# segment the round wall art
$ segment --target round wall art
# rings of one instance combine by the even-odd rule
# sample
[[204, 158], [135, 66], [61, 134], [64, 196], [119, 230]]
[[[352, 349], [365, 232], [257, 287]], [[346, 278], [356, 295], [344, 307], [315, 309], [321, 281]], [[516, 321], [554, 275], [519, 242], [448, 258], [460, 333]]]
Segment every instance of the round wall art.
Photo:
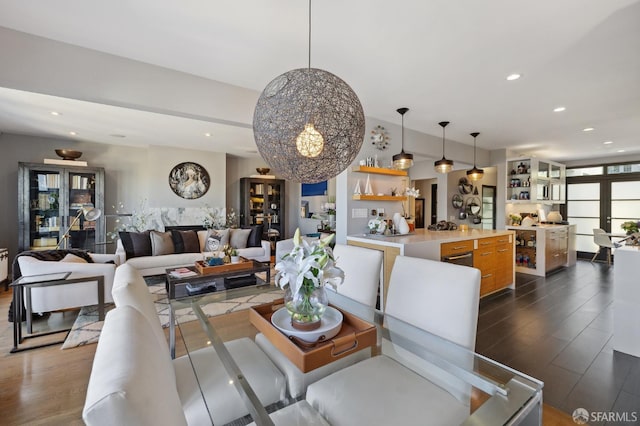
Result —
[[204, 167], [196, 163], [190, 162], [184, 162], [175, 166], [171, 171], [169, 175], [169, 184], [174, 193], [180, 197], [186, 199], [196, 199], [202, 197], [208, 191], [210, 184], [210, 178], [208, 173]]

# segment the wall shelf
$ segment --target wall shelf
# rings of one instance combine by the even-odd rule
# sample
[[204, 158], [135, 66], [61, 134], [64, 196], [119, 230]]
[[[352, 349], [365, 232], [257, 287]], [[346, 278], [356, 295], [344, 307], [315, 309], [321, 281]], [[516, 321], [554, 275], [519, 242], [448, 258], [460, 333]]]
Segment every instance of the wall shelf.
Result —
[[354, 172], [365, 173], [369, 173], [386, 175], [397, 176], [408, 176], [408, 173], [404, 170], [391, 169], [387, 168], [373, 167], [360, 166], [352, 168]]
[[357, 194], [353, 194], [353, 200], [370, 201], [406, 201], [408, 197], [404, 196], [400, 196], [380, 195], [371, 195]]

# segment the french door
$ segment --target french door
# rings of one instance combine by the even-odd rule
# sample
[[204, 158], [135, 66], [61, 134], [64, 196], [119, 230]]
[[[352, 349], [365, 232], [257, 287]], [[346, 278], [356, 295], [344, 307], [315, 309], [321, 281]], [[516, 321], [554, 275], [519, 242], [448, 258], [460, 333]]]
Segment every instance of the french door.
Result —
[[[579, 176], [571, 176], [568, 171], [567, 184], [567, 194], [566, 215], [569, 222], [577, 225], [576, 247], [579, 257], [589, 258], [597, 251], [598, 247], [593, 240], [593, 229], [600, 228], [609, 233], [622, 235], [626, 232], [620, 227], [623, 222], [631, 220], [635, 221], [640, 220], [640, 174], [634, 166], [640, 165], [610, 165], [573, 170], [584, 170], [589, 169], [591, 173], [584, 173]], [[622, 238], [613, 237], [614, 242]], [[604, 251], [600, 255], [604, 259]]]

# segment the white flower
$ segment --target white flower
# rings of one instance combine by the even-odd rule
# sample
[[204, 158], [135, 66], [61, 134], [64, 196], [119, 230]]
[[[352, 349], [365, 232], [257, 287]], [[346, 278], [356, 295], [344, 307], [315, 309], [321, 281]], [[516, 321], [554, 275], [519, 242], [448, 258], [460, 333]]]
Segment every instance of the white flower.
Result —
[[415, 197], [419, 197], [419, 190], [414, 187], [410, 188], [406, 188], [405, 190], [405, 194], [406, 196]]
[[311, 281], [314, 287], [319, 287], [325, 285], [330, 285], [335, 288], [344, 281], [344, 271], [336, 266], [331, 247], [328, 245], [333, 237], [333, 233], [323, 239], [310, 244], [301, 238], [299, 229], [297, 229], [293, 238], [294, 246], [291, 252], [283, 256], [282, 260], [275, 265], [276, 272], [275, 283], [283, 289], [289, 284], [293, 296], [297, 295], [306, 279]]

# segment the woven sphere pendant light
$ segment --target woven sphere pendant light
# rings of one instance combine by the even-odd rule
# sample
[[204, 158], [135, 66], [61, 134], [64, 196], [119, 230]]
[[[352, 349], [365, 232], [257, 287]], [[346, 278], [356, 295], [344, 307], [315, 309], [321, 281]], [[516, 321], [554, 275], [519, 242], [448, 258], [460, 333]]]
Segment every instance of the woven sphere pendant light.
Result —
[[365, 127], [364, 112], [358, 97], [348, 84], [333, 74], [323, 70], [314, 68], [302, 68], [289, 71], [277, 77], [267, 85], [259, 98], [254, 112], [253, 127], [255, 140], [260, 154], [270, 167], [285, 179], [306, 183], [320, 182], [336, 176], [344, 170], [353, 162], [360, 150], [364, 139]]
[[285, 179], [305, 183], [315, 183], [327, 180], [338, 175], [350, 165], [359, 153], [364, 139], [365, 123], [363, 108], [357, 96], [348, 84], [333, 74], [323, 70], [311, 67], [311, 0], [309, 0], [309, 48], [308, 67], [289, 71], [277, 77], [268, 84], [259, 98], [254, 113], [253, 125], [254, 137], [260, 154], [270, 167]]

